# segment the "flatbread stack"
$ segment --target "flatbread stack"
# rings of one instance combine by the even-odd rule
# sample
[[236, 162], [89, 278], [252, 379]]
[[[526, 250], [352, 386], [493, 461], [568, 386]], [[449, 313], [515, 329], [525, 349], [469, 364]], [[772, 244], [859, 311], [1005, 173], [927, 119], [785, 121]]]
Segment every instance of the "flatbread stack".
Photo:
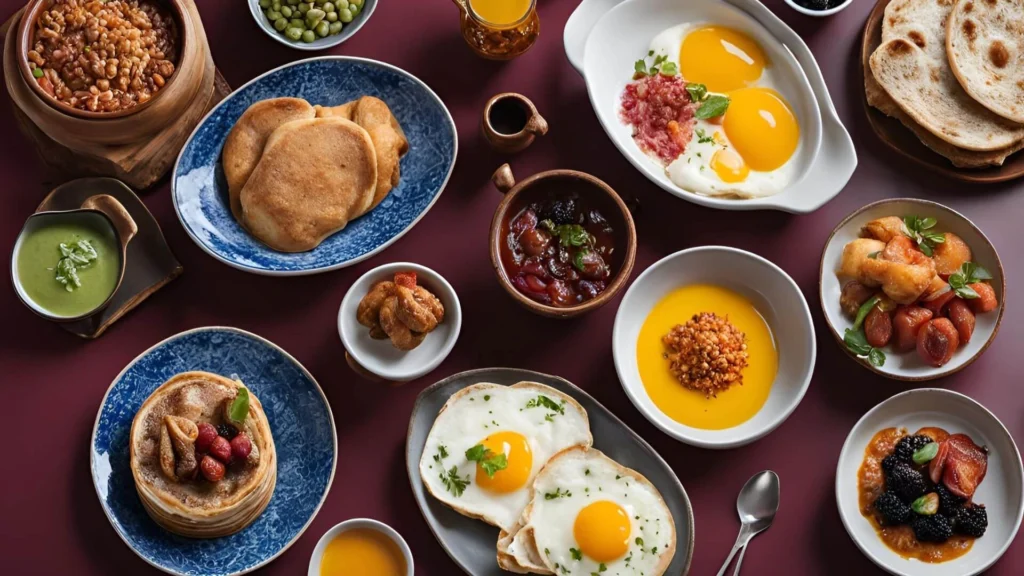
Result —
[[961, 168], [979, 168], [1002, 165], [1007, 157], [1024, 147], [1024, 44], [1024, 0], [892, 0], [885, 9], [882, 27], [882, 43], [871, 55], [865, 70], [865, 87], [868, 103], [886, 114], [899, 120], [928, 147]]
[[272, 249], [284, 252], [302, 252], [314, 249], [326, 238], [377, 206], [398, 183], [400, 176], [399, 159], [408, 151], [409, 145], [400, 125], [384, 102], [374, 97], [365, 96], [340, 106], [327, 108], [313, 105], [300, 98], [274, 98], [255, 103], [239, 118], [226, 139], [223, 152], [223, 163], [232, 213], [242, 226]]

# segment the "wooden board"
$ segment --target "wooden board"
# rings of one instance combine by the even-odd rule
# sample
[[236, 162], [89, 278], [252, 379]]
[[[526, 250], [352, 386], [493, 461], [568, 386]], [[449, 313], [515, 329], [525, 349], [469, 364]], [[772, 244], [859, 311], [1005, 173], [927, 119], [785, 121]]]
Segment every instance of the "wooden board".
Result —
[[158, 290], [183, 272], [182, 266], [176, 259], [166, 242], [158, 223], [135, 193], [123, 183], [111, 178], [83, 178], [66, 183], [54, 189], [37, 208], [36, 212], [56, 210], [70, 210], [79, 208], [86, 199], [97, 194], [108, 194], [116, 198], [130, 214], [138, 226], [138, 232], [127, 246], [126, 264], [123, 281], [107, 307], [92, 316], [76, 322], [60, 323], [66, 330], [84, 338], [95, 338], [103, 334], [107, 328]]
[[[979, 183], [994, 183], [1016, 179], [1024, 176], [1024, 150], [1008, 156], [1002, 166], [977, 169], [956, 167], [946, 158], [929, 149], [908, 129], [898, 120], [888, 116], [868, 104], [866, 95], [862, 89], [862, 100], [869, 123], [882, 142], [902, 156], [911, 160], [918, 164], [943, 175], [961, 181]], [[862, 56], [861, 60], [862, 72], [869, 73], [869, 57], [881, 43], [882, 25], [885, 9], [891, 0], [879, 0], [867, 19], [862, 39]]]

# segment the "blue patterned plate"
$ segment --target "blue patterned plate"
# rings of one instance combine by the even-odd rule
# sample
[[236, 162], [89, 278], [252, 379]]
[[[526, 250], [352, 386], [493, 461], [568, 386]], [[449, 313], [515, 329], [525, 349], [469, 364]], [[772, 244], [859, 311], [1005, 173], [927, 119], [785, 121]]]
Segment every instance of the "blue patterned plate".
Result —
[[[310, 373], [291, 356], [272, 343], [253, 334], [233, 328], [209, 327], [186, 331], [162, 341], [140, 355], [116, 377], [102, 402], [93, 432], [90, 460], [93, 480], [102, 507], [116, 532], [134, 552], [153, 566], [171, 574], [194, 576], [222, 576], [243, 574], [263, 566], [285, 551], [306, 529], [322, 505], [333, 479], [337, 460], [337, 439], [332, 413], [323, 392]], [[228, 376], [235, 374], [255, 393], [264, 407], [274, 437], [278, 460], [278, 477], [274, 493], [266, 510], [249, 527], [231, 536], [215, 539], [188, 539], [165, 531], [149, 518], [137, 495], [129, 463], [128, 445], [132, 420], [145, 399], [161, 384], [177, 373], [198, 369]]]
[[[201, 248], [224, 263], [243, 270], [265, 275], [302, 275], [328, 271], [357, 263], [378, 253], [406, 233], [426, 213], [442, 193], [454, 166], [457, 150], [457, 133], [453, 119], [441, 100], [426, 84], [403, 70], [381, 62], [361, 58], [330, 56], [299, 61], [267, 72], [234, 91], [202, 120], [179, 154], [172, 179], [172, 196], [175, 209], [187, 233]], [[292, 254], [273, 251], [246, 232], [233, 217], [228, 204], [227, 187], [221, 164], [222, 145], [235, 122], [252, 103], [274, 97], [302, 97], [311, 103], [332, 107], [365, 95], [372, 95], [385, 101], [400, 123], [410, 143], [410, 150], [400, 161], [401, 180], [380, 205], [329, 238], [312, 251]]]

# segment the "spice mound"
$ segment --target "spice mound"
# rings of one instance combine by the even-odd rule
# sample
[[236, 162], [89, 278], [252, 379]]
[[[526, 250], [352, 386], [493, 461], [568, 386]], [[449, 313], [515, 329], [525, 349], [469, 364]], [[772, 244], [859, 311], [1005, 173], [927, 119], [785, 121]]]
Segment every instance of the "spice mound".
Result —
[[732, 325], [728, 320], [713, 313], [703, 312], [693, 316], [691, 320], [682, 325], [677, 325], [661, 339], [666, 348], [665, 358], [669, 360], [671, 374], [687, 388], [704, 393], [709, 398], [735, 384], [742, 384], [742, 371], [748, 364], [748, 355], [745, 334]]

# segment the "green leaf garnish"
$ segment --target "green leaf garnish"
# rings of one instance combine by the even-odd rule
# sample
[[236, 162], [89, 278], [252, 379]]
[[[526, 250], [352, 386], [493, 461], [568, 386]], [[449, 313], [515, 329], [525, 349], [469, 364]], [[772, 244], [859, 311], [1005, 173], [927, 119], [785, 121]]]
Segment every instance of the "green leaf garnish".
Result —
[[676, 63], [672, 62], [666, 62], [662, 64], [659, 70], [659, 73], [664, 76], [669, 76], [669, 77], [677, 75], [679, 72]]
[[570, 547], [570, 551], [571, 555], [574, 560], [582, 560], [582, 554], [580, 550], [575, 548]]
[[968, 285], [971, 284], [992, 279], [992, 275], [986, 269], [971, 262], [966, 262], [962, 265], [960, 270], [950, 276], [948, 281], [951, 288], [956, 295], [964, 299], [976, 299], [980, 297], [974, 289]]
[[934, 459], [937, 454], [940, 445], [936, 442], [931, 442], [915, 451], [912, 456], [912, 459], [915, 464], [922, 465]]
[[554, 411], [561, 415], [564, 415], [564, 406], [556, 402], [550, 398], [544, 395], [538, 395], [537, 397], [528, 401], [525, 408], [543, 407]]
[[635, 72], [635, 78], [639, 76], [647, 76], [647, 67], [646, 63], [644, 59], [640, 59], [635, 62], [634, 68]]
[[462, 495], [466, 487], [470, 484], [469, 475], [463, 480], [458, 474], [458, 470], [456, 466], [452, 466], [447, 473], [443, 472], [439, 474], [441, 480], [446, 489], [451, 493], [457, 497]]
[[560, 487], [556, 487], [556, 492], [548, 492], [544, 493], [545, 500], [551, 500], [560, 498], [565, 497], [571, 497], [571, 492], [567, 490], [563, 492]]
[[946, 240], [944, 234], [931, 231], [937, 223], [937, 219], [930, 217], [923, 218], [913, 215], [903, 217], [904, 224], [907, 230], [907, 235], [916, 242], [920, 250], [926, 255], [930, 257], [934, 254], [934, 245], [943, 243]]
[[700, 83], [686, 83], [685, 88], [689, 94], [693, 103], [702, 102], [707, 95], [707, 89], [705, 85]]
[[708, 136], [703, 128], [698, 128], [696, 131], [696, 136], [697, 134], [699, 144], [708, 143], [713, 143], [714, 139], [713, 136]]
[[886, 358], [882, 350], [873, 347], [868, 343], [863, 329], [860, 328], [856, 329], [846, 329], [844, 335], [844, 343], [849, 350], [858, 357], [867, 358], [870, 363], [876, 367], [880, 367], [884, 365]]
[[937, 513], [939, 506], [939, 498], [937, 494], [933, 492], [920, 497], [914, 501], [911, 505], [912, 510], [919, 515], [925, 515], [929, 516]]
[[237, 394], [230, 407], [229, 412], [229, 417], [232, 422], [238, 424], [243, 424], [249, 412], [250, 399], [248, 391], [245, 387], [239, 387]]
[[489, 477], [493, 477], [495, 473], [506, 468], [508, 464], [506, 455], [504, 453], [496, 454], [482, 445], [483, 444], [479, 444], [467, 450], [465, 455], [468, 460], [477, 462], [487, 475]]
[[877, 306], [882, 299], [877, 295], [864, 302], [859, 308], [853, 326], [853, 330], [859, 330], [867, 316], [875, 306]]
[[729, 106], [730, 100], [727, 96], [719, 95], [709, 95], [702, 103], [695, 113], [695, 117], [702, 120], [705, 120], [723, 115], [727, 110]]
[[588, 251], [586, 248], [577, 252], [576, 253], [573, 258], [573, 264], [578, 270], [583, 271], [584, 269], [584, 264], [583, 260], [584, 256]]
[[62, 256], [55, 267], [55, 280], [64, 286], [67, 291], [71, 292], [82, 285], [78, 272], [91, 266], [98, 256], [97, 252], [88, 240], [82, 239], [74, 243], [60, 243], [58, 248]]

